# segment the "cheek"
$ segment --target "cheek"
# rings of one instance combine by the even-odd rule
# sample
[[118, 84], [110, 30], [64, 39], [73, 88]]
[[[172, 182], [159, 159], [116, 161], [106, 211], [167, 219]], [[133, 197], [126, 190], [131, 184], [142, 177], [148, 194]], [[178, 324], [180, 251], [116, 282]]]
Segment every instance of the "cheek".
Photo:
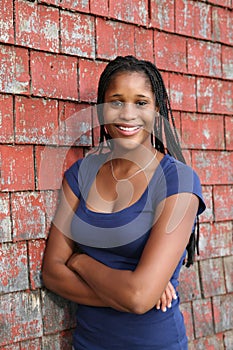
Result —
[[155, 113], [157, 113], [153, 110], [149, 110], [151, 111], [146, 111], [148, 112], [144, 114], [144, 119], [145, 123], [147, 126], [154, 127], [155, 121]]
[[109, 107], [105, 107], [103, 111], [103, 116], [104, 124], [106, 125], [112, 123], [118, 116], [118, 112], [115, 110]]

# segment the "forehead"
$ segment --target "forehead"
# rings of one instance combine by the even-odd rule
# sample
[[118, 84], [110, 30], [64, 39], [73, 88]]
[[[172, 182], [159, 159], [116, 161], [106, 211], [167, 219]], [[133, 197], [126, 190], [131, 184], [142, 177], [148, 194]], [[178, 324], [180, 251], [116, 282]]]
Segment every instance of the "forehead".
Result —
[[126, 71], [120, 71], [122, 72], [118, 72], [111, 77], [107, 88], [106, 91], [118, 88], [123, 88], [121, 87], [127, 88], [131, 87], [145, 89], [143, 90], [148, 90], [152, 91], [152, 88], [150, 80], [146, 73], [133, 71], [132, 72]]

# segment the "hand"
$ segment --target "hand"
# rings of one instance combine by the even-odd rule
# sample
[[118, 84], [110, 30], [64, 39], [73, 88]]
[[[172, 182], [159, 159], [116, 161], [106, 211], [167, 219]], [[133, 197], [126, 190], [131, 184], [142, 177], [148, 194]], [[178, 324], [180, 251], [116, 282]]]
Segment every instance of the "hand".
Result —
[[71, 255], [66, 264], [69, 269], [73, 271], [76, 271], [76, 268], [78, 264], [79, 260], [80, 262], [80, 257], [84, 254], [80, 253], [75, 253]]
[[167, 308], [171, 308], [172, 306], [172, 300], [176, 300], [177, 298], [176, 292], [172, 284], [169, 282], [166, 288], [161, 296], [159, 300], [155, 306], [157, 310], [161, 309], [164, 312], [166, 312]]

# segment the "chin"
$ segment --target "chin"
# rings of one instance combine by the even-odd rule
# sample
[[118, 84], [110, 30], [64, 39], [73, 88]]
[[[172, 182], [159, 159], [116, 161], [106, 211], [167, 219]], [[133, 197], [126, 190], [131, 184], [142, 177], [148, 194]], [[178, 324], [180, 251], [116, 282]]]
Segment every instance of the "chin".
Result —
[[123, 152], [130, 151], [139, 150], [140, 152], [140, 148], [141, 146], [141, 151], [143, 147], [147, 147], [150, 146], [151, 148], [151, 143], [146, 140], [141, 140], [121, 138], [113, 138], [112, 141], [114, 146], [114, 150], [117, 151], [125, 151]]

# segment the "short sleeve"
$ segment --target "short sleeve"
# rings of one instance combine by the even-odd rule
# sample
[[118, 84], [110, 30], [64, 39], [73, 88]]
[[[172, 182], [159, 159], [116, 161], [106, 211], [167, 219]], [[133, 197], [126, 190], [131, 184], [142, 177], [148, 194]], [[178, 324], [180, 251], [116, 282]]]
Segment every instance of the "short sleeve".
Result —
[[80, 193], [79, 176], [79, 170], [82, 159], [81, 159], [77, 161], [65, 172], [64, 176], [68, 183], [70, 187], [76, 196], [80, 199], [81, 191]]
[[198, 197], [199, 201], [199, 205], [197, 215], [201, 214], [206, 208], [203, 198], [202, 194], [202, 190], [200, 180], [196, 172], [192, 168], [181, 162], [180, 162], [169, 156], [167, 156], [164, 162], [162, 161], [160, 166], [158, 179], [155, 194], [156, 192], [156, 204], [168, 197], [180, 193], [192, 193]]
[[94, 180], [99, 169], [105, 160], [107, 155], [102, 155], [90, 154], [84, 158], [80, 159], [71, 166], [65, 173], [65, 177], [69, 185], [76, 196], [80, 199], [82, 198], [86, 201], [91, 185]]

